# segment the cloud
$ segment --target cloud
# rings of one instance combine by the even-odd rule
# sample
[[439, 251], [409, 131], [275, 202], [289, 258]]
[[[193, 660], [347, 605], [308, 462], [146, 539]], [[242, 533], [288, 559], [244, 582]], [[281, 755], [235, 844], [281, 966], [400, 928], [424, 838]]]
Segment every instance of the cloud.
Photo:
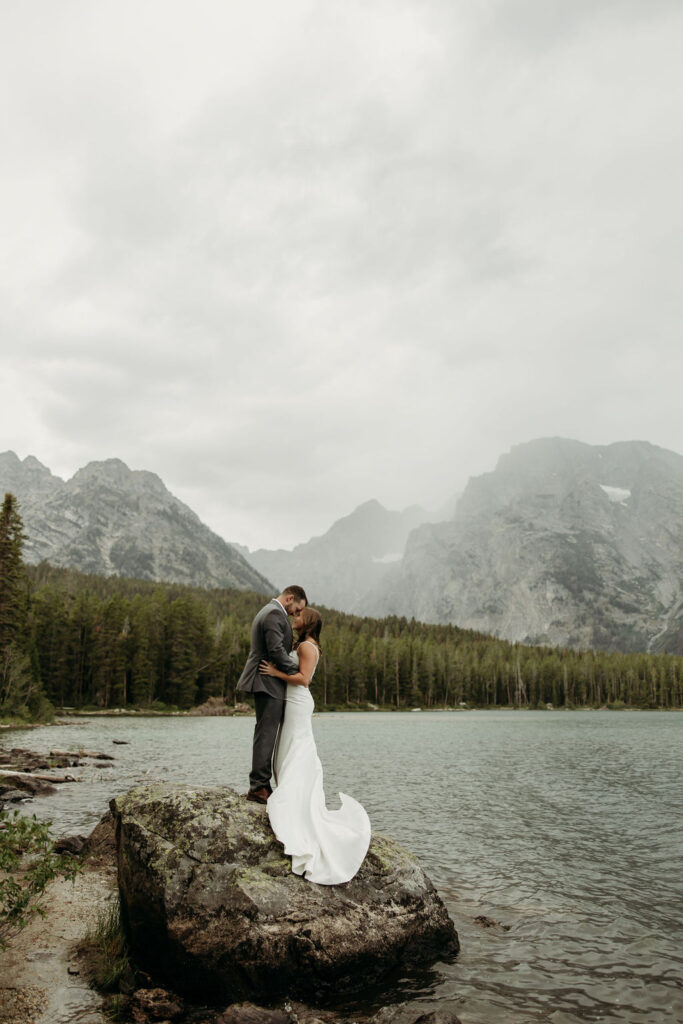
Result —
[[440, 503], [516, 441], [559, 432], [597, 443], [637, 436], [683, 451], [677, 407], [680, 233], [679, 5], [515, 0], [482, 5], [436, 2], [229, 5], [203, 0], [191, 10], [178, 2], [94, 6], [76, 1], [12, 8], [0, 44], [0, 83], [7, 123], [1, 266], [0, 337], [8, 372], [0, 383], [0, 424], [6, 447], [35, 455], [63, 476], [90, 460], [116, 455], [135, 468], [151, 468], [221, 534], [255, 546], [302, 541], [373, 495], [392, 506]]

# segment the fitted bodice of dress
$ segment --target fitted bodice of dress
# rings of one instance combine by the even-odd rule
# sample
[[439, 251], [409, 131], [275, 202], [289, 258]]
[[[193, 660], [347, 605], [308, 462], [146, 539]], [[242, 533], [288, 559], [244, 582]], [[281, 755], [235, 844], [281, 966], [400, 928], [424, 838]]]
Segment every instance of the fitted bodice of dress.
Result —
[[[288, 705], [293, 704], [299, 705], [303, 708], [310, 708], [312, 712], [314, 705], [314, 701], [311, 693], [309, 687], [302, 685], [291, 684], [287, 683], [285, 699]], [[299, 665], [299, 658], [298, 651], [292, 651], [289, 656], [298, 669]], [[313, 672], [312, 681], [317, 665], [317, 661]]]

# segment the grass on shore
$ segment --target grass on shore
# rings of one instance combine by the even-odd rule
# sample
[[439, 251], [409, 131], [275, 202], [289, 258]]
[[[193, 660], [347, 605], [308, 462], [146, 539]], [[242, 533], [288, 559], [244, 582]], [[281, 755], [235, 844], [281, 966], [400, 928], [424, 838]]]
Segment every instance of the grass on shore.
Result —
[[5, 949], [9, 943], [36, 915], [45, 916], [42, 902], [50, 882], [57, 878], [65, 878], [73, 881], [81, 866], [69, 855], [54, 853], [50, 822], [40, 822], [35, 816], [27, 817], [16, 811], [10, 812], [0, 811], [0, 951]]
[[128, 995], [135, 989], [135, 974], [130, 962], [127, 944], [121, 921], [119, 896], [116, 897], [98, 911], [92, 926], [87, 932], [79, 947], [79, 953], [84, 963], [91, 987], [107, 996], [106, 1011], [111, 1020], [119, 1020], [124, 1012], [128, 1001]]

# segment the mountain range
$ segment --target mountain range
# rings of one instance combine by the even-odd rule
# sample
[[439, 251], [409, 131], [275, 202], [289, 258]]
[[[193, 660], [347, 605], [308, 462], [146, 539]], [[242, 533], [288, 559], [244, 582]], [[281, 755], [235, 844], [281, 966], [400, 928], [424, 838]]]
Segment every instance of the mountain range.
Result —
[[351, 612], [358, 610], [369, 592], [378, 587], [393, 564], [401, 561], [408, 536], [417, 526], [426, 521], [427, 513], [417, 505], [401, 511], [389, 511], [376, 500], [370, 500], [334, 523], [325, 534], [298, 545], [292, 550], [259, 549], [253, 552], [240, 548], [253, 566], [276, 583], [278, 589], [303, 579], [307, 591], [317, 603]]
[[273, 585], [233, 547], [210, 530], [189, 507], [171, 494], [157, 475], [144, 471], [132, 471], [118, 458], [89, 463], [66, 482], [54, 475], [32, 455], [21, 461], [13, 451], [0, 454], [0, 495], [10, 491], [17, 497], [26, 535], [23, 558], [32, 565], [44, 559], [57, 566], [71, 567], [90, 573], [175, 582], [206, 587], [232, 587], [272, 594]]
[[448, 518], [433, 523], [419, 506], [393, 512], [370, 500], [334, 523], [326, 533], [290, 550], [253, 550], [227, 543], [210, 530], [151, 473], [132, 471], [117, 459], [89, 464], [64, 483], [31, 455], [22, 461], [11, 451], [0, 456], [0, 494], [10, 489], [18, 498], [28, 537], [24, 556], [34, 564], [42, 559], [90, 572], [173, 581], [209, 587], [233, 586], [270, 594], [291, 582], [304, 584], [313, 602], [353, 613], [380, 616], [395, 614], [431, 623], [456, 624], [515, 641], [573, 647], [683, 652], [683, 456], [639, 440], [595, 447], [565, 438], [546, 438], [515, 446], [500, 458], [494, 470], [471, 479]]
[[575, 647], [683, 653], [683, 456], [644, 442], [623, 442], [597, 447], [558, 437], [520, 444], [501, 457], [494, 471], [470, 479], [450, 521], [419, 526], [409, 537], [403, 558], [362, 602], [359, 610], [370, 615], [399, 614], [429, 622], [457, 624], [515, 641]]

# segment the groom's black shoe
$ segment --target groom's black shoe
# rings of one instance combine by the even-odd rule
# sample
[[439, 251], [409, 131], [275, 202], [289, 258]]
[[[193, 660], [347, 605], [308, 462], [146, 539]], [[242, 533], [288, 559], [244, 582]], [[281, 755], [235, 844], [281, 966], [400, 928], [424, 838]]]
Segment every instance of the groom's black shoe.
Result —
[[271, 793], [270, 788], [262, 787], [255, 790], [249, 790], [246, 795], [246, 799], [250, 801], [262, 804], [266, 804]]

